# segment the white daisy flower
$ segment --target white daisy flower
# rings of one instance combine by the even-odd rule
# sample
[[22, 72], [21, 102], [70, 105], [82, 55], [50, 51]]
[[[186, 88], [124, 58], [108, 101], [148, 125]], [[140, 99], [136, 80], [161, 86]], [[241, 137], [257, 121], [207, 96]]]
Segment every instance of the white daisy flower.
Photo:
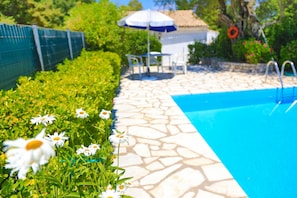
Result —
[[85, 111], [81, 108], [77, 109], [76, 110], [76, 114], [77, 118], [82, 118], [83, 119], [88, 117], [89, 116], [87, 112], [86, 114], [86, 111]]
[[78, 155], [83, 153], [85, 156], [89, 156], [94, 155], [96, 151], [93, 151], [95, 150], [88, 147], [85, 147], [83, 144], [82, 147], [78, 149], [77, 150], [76, 152]]
[[87, 147], [92, 150], [94, 151], [91, 151], [95, 154], [97, 150], [101, 149], [100, 148], [100, 145], [98, 144], [91, 144]]
[[101, 119], [105, 119], [106, 120], [110, 118], [111, 111], [109, 111], [102, 109], [99, 115], [99, 116]]
[[35, 173], [39, 170], [40, 166], [40, 165], [34, 162], [33, 161], [30, 165], [23, 163], [21, 162], [23, 161], [19, 161], [11, 160], [10, 162], [6, 161], [9, 163], [5, 165], [6, 170], [7, 169], [12, 169], [10, 175], [13, 175], [14, 172], [18, 172], [18, 178], [21, 179], [26, 179], [26, 175], [30, 168], [31, 167], [33, 171], [33, 173]]
[[100, 197], [103, 198], [120, 198], [120, 195], [114, 190], [106, 190], [104, 193], [103, 191]]
[[84, 153], [84, 149], [82, 148], [78, 148], [76, 151], [77, 154], [79, 155], [83, 153]]
[[31, 123], [34, 124], [38, 125], [39, 124], [44, 124], [42, 125], [47, 126], [48, 122], [50, 124], [52, 124], [55, 119], [55, 116], [51, 115], [47, 115], [41, 116], [39, 115], [38, 117], [34, 117], [31, 119]]
[[41, 123], [41, 116], [39, 115], [38, 117], [34, 117], [30, 120], [32, 124], [36, 124], [37, 125]]
[[117, 130], [113, 129], [113, 131], [112, 129], [113, 133], [109, 138], [109, 139], [112, 143], [117, 144], [127, 142], [129, 145], [128, 136], [126, 132], [121, 132]]
[[54, 146], [61, 147], [63, 146], [65, 141], [69, 139], [69, 137], [65, 137], [64, 134], [65, 136], [65, 132], [63, 132], [59, 134], [57, 133], [59, 132], [55, 132], [54, 135], [52, 135], [48, 134], [48, 137], [44, 138], [50, 141], [53, 145]]
[[3, 143], [4, 147], [4, 151], [6, 151], [7, 161], [6, 159], [7, 164], [4, 166], [12, 170], [11, 174], [18, 171], [18, 178], [25, 178], [28, 171], [30, 167], [34, 170], [32, 171], [35, 172], [39, 169], [39, 166], [45, 164], [49, 161], [50, 157], [55, 156], [55, 152], [53, 147], [51, 143], [44, 138], [45, 132], [44, 128], [36, 137], [31, 139], [27, 140], [20, 138], [16, 140], [8, 140]]
[[130, 184], [125, 182], [121, 184], [118, 184], [116, 187], [116, 191], [121, 195], [123, 195], [127, 189], [129, 185]]
[[[22, 164], [21, 161], [14, 161], [14, 160], [11, 162], [5, 161], [8, 163], [5, 166], [6, 169], [12, 169], [10, 174], [11, 176], [16, 172], [18, 172], [17, 177], [20, 179], [26, 179], [26, 175], [29, 170], [30, 166], [27, 164]], [[37, 169], [32, 169], [35, 170]], [[35, 162], [34, 164], [36, 164]]]
[[45, 115], [44, 118], [45, 116], [46, 123], [52, 124], [54, 120], [56, 120], [55, 116], [51, 115]]

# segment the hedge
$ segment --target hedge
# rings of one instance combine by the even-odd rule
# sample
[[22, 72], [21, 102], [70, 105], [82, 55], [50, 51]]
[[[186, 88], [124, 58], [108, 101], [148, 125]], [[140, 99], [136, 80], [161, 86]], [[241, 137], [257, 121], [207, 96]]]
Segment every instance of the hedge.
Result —
[[[18, 179], [15, 174], [10, 177], [10, 170], [5, 168], [6, 155], [1, 144], [0, 159], [1, 170], [0, 179], [0, 193], [4, 197], [96, 197], [110, 185], [114, 186], [126, 180], [120, 178], [123, 169], [113, 166], [114, 148], [108, 139], [110, 135], [112, 124], [112, 118], [106, 120], [99, 117], [99, 113], [103, 110], [111, 111], [113, 106], [113, 99], [119, 84], [120, 68], [120, 57], [113, 53], [99, 51], [95, 52], [83, 51], [81, 56], [72, 61], [68, 60], [57, 66], [57, 71], [38, 72], [34, 77], [21, 77], [18, 82], [17, 89], [0, 92], [0, 138], [2, 142], [19, 138], [29, 139], [34, 137], [45, 127], [47, 134], [59, 133], [64, 132], [69, 139], [62, 148], [56, 149], [56, 155], [35, 174], [29, 171], [25, 180]], [[93, 157], [85, 157], [76, 154], [76, 150], [82, 145], [99, 144], [101, 148]], [[39, 116], [52, 115], [56, 117], [53, 123], [46, 126], [31, 124], [31, 118]], [[77, 119], [76, 112], [80, 107], [90, 115], [84, 119]]]

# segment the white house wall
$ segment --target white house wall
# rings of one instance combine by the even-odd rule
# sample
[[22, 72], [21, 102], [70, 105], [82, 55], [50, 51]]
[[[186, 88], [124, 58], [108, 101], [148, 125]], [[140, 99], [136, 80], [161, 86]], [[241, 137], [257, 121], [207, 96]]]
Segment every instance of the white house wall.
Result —
[[[167, 33], [163, 33], [161, 38], [162, 48], [162, 53], [179, 54], [188, 54], [188, 44], [192, 44], [196, 41], [203, 43], [208, 43], [209, 40], [208, 35], [208, 31], [206, 30], [179, 30], [179, 31]], [[170, 59], [166, 57], [164, 57], [162, 61], [162, 64], [166, 66], [171, 64], [170, 63]]]
[[219, 33], [219, 32], [211, 30], [208, 30], [207, 35], [207, 44], [210, 44], [211, 43], [218, 37]]

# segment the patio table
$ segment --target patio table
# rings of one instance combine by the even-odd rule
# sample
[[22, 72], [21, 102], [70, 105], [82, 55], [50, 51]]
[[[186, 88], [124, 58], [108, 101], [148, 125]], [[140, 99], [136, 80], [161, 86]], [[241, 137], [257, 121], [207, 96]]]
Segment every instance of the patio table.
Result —
[[[172, 54], [168, 53], [163, 53], [159, 52], [159, 53], [154, 52], [150, 52], [149, 54], [147, 53], [136, 55], [147, 59], [149, 57], [169, 57], [169, 63], [171, 62], [170, 57], [171, 59]], [[147, 75], [150, 76], [150, 65], [147, 64], [149, 62], [147, 61], [146, 61], [147, 71]], [[163, 72], [163, 65], [161, 65], [162, 69]]]

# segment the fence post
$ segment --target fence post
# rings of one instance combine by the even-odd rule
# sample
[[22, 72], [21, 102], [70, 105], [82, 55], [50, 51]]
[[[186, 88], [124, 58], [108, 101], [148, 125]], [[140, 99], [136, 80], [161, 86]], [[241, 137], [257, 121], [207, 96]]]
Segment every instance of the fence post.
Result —
[[67, 31], [68, 44], [70, 55], [72, 61], [73, 59], [73, 55], [72, 48], [71, 37], [70, 32], [68, 29]]
[[84, 34], [85, 33], [81, 32], [81, 35], [83, 47], [85, 50], [85, 45]]
[[39, 58], [39, 59], [41, 66], [41, 70], [44, 71], [44, 65], [43, 61], [41, 48], [40, 43], [38, 32], [38, 29], [36, 25], [32, 25], [33, 34], [34, 38], [35, 44]]

